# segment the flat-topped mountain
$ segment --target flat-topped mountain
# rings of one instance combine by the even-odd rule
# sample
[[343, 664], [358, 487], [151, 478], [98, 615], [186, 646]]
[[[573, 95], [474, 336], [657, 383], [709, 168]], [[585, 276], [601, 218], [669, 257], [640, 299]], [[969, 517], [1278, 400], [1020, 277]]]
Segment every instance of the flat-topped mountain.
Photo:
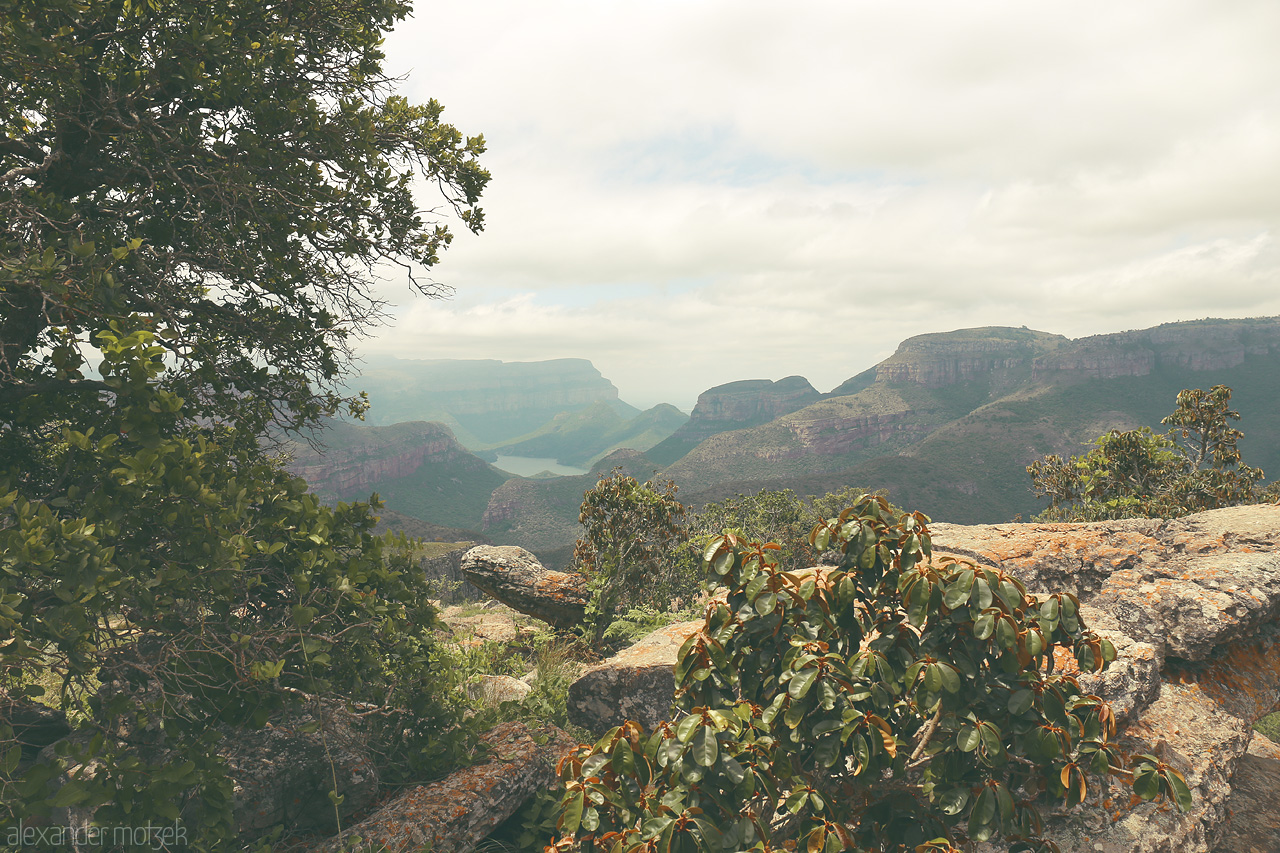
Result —
[[667, 465], [679, 459], [700, 443], [719, 433], [764, 424], [819, 400], [821, 396], [806, 379], [800, 376], [790, 376], [775, 382], [768, 380], [741, 380], [714, 387], [701, 394], [687, 422], [663, 441], [646, 451], [647, 458], [661, 465]]
[[618, 389], [586, 359], [568, 358], [534, 362], [505, 362], [494, 360], [423, 360], [379, 358], [367, 361], [360, 375], [347, 382], [349, 392], [367, 391], [372, 407], [366, 418], [370, 424], [385, 425], [409, 421], [437, 421], [449, 425], [460, 444], [473, 450], [518, 439], [538, 429], [560, 413], [584, 409], [599, 401], [609, 404], [624, 418], [632, 418], [640, 411], [618, 399]]
[[[1234, 389], [1232, 405], [1243, 413], [1241, 450], [1247, 463], [1280, 475], [1280, 318], [1193, 321], [1078, 339], [1022, 328], [988, 327], [915, 336], [903, 342], [893, 355], [822, 395], [803, 377], [733, 382], [704, 391], [687, 422], [670, 406], [639, 413], [616, 400], [616, 389], [583, 360], [517, 365], [485, 361], [474, 368], [500, 399], [484, 404], [479, 386], [442, 391], [469, 403], [447, 418], [500, 422], [512, 401], [546, 399], [573, 401], [598, 393], [602, 397], [571, 411], [555, 412], [520, 435], [484, 446], [480, 453], [548, 457], [593, 470], [587, 475], [548, 479], [511, 478], [470, 453], [443, 426], [422, 423], [373, 428], [358, 442], [338, 430], [339, 454], [323, 462], [300, 451], [296, 466], [324, 495], [361, 498], [376, 487], [391, 509], [438, 524], [480, 530], [496, 542], [523, 545], [541, 554], [564, 556], [577, 534], [577, 511], [583, 492], [616, 463], [643, 480], [660, 471], [681, 485], [681, 497], [694, 504], [769, 487], [816, 495], [849, 487], [887, 490], [892, 501], [920, 509], [941, 522], [998, 523], [1041, 510], [1024, 468], [1046, 454], [1079, 454], [1093, 438], [1112, 428], [1161, 427], [1181, 389], [1226, 384]], [[574, 379], [546, 398], [503, 390], [510, 375], [547, 370], [545, 385], [563, 362]]]

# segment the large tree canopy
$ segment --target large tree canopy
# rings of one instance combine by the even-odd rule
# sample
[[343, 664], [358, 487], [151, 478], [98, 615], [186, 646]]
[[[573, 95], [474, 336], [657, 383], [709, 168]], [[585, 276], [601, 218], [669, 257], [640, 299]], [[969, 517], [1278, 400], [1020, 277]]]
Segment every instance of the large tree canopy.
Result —
[[[478, 198], [489, 176], [475, 161], [484, 144], [441, 122], [438, 103], [416, 106], [397, 96], [381, 70], [380, 36], [409, 10], [398, 0], [0, 0], [0, 830], [49, 820], [55, 809], [75, 806], [103, 826], [184, 820], [193, 850], [231, 850], [234, 808], [218, 749], [229, 733], [307, 705], [321, 720], [339, 700], [357, 702], [392, 774], [438, 773], [441, 753], [462, 748], [461, 722], [431, 630], [435, 611], [402, 543], [374, 536], [370, 505], [324, 507], [258, 445], [267, 426], [300, 427], [338, 409], [349, 338], [379, 318], [371, 284], [384, 263], [399, 263], [429, 296], [440, 287], [421, 277], [450, 239], [445, 214], [480, 230]], [[75, 733], [59, 745], [58, 759], [26, 766], [11, 703], [33, 697], [66, 710]], [[442, 194], [436, 213], [420, 209], [413, 193], [420, 174]]]
[[0, 0], [0, 408], [51, 390], [92, 402], [100, 387], [76, 373], [74, 340], [87, 342], [112, 321], [140, 315], [165, 332], [160, 340], [181, 368], [167, 381], [185, 396], [192, 416], [280, 417], [295, 424], [340, 404], [324, 388], [342, 373], [348, 337], [379, 318], [369, 285], [381, 264], [405, 265], [418, 289], [432, 295], [441, 288], [421, 275], [451, 238], [446, 224], [414, 202], [413, 176], [423, 173], [441, 192], [439, 212], [458, 215], [472, 231], [483, 225], [476, 203], [489, 175], [476, 161], [484, 143], [442, 122], [440, 104], [412, 105], [394, 93], [381, 68], [381, 34], [410, 11], [401, 0]]

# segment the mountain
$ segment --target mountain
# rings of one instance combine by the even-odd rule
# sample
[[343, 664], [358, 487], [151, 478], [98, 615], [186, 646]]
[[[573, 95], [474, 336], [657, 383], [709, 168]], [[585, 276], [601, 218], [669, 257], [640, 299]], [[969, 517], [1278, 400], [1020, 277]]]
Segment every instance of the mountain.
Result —
[[311, 441], [295, 440], [285, 442], [284, 449], [291, 459], [286, 466], [291, 473], [306, 479], [321, 501], [366, 500], [375, 490], [391, 510], [444, 527], [472, 530], [480, 528], [491, 493], [509, 477], [461, 447], [446, 426], [438, 423], [410, 422], [378, 427], [331, 421], [324, 429], [310, 436]]
[[688, 421], [689, 417], [671, 405], [661, 404], [627, 419], [609, 402], [601, 400], [584, 409], [559, 413], [537, 430], [521, 438], [490, 448], [479, 455], [492, 462], [499, 455], [554, 458], [563, 466], [588, 467], [611, 452], [624, 448], [646, 451], [669, 436]]
[[995, 522], [1040, 511], [1024, 467], [1045, 454], [1081, 454], [1087, 442], [1109, 429], [1147, 425], [1161, 431], [1160, 418], [1172, 411], [1178, 390], [1222, 383], [1234, 388], [1233, 405], [1244, 414], [1242, 449], [1246, 462], [1280, 474], [1280, 317], [1248, 320], [1203, 320], [1075, 340], [1025, 329], [985, 328], [918, 336], [903, 342], [894, 355], [875, 367], [874, 380], [862, 373], [831, 393], [858, 388], [854, 393], [828, 398], [765, 424], [713, 435], [667, 470], [689, 492], [719, 491], [717, 484], [734, 479], [746, 490], [765, 486], [817, 493], [849, 485], [888, 489], [892, 500], [955, 523]]
[[347, 392], [367, 391], [372, 407], [366, 419], [376, 426], [411, 421], [438, 421], [449, 426], [460, 443], [472, 451], [515, 440], [533, 432], [562, 412], [581, 410], [604, 401], [626, 420], [640, 412], [618, 399], [618, 389], [587, 360], [570, 358], [533, 362], [505, 362], [494, 360], [420, 360], [381, 358], [368, 360], [359, 376], [347, 381]]
[[768, 380], [742, 380], [717, 386], [701, 394], [687, 422], [667, 438], [648, 450], [647, 455], [650, 460], [664, 466], [675, 462], [708, 438], [723, 432], [764, 424], [818, 400], [822, 397], [804, 377], [790, 376], [775, 382]]

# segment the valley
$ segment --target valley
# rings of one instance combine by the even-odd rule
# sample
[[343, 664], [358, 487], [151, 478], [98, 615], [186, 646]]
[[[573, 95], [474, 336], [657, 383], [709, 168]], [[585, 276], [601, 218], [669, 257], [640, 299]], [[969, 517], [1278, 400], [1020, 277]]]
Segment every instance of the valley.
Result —
[[[1248, 464], [1280, 472], [1280, 318], [1193, 321], [1078, 339], [1023, 328], [987, 327], [919, 335], [903, 342], [892, 356], [822, 394], [800, 375], [777, 380], [747, 379], [707, 389], [688, 416], [665, 404], [642, 412], [618, 399], [618, 390], [584, 359], [532, 363], [403, 361], [372, 371], [361, 380], [374, 405], [367, 425], [340, 423], [322, 435], [324, 453], [300, 444], [289, 467], [326, 500], [353, 500], [377, 491], [389, 509], [410, 518], [528, 548], [553, 565], [565, 565], [577, 532], [577, 512], [583, 491], [617, 465], [642, 480], [659, 473], [676, 481], [688, 506], [768, 488], [818, 495], [848, 487], [888, 490], [891, 501], [923, 510], [937, 520], [966, 524], [1000, 522], [1040, 511], [1024, 468], [1046, 454], [1077, 455], [1102, 431], [1159, 425], [1182, 388], [1227, 384], [1234, 389], [1233, 406], [1243, 414], [1241, 449]], [[501, 458], [521, 467], [522, 477], [492, 464]]]

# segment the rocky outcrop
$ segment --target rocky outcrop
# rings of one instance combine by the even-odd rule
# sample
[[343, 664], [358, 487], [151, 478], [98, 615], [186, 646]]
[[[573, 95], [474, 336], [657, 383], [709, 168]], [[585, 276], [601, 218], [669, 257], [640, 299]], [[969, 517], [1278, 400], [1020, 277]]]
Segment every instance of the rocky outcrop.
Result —
[[[1276, 667], [1275, 617], [1280, 610], [1280, 506], [1253, 506], [1222, 509], [1173, 520], [1132, 520], [1083, 524], [934, 525], [935, 548], [1011, 571], [1035, 591], [1060, 589], [1075, 592], [1086, 606], [1085, 619], [1126, 643], [1114, 667], [1120, 679], [1099, 694], [1127, 704], [1124, 743], [1133, 752], [1153, 752], [1185, 774], [1195, 803], [1187, 814], [1103, 795], [1072, 813], [1055, 817], [1051, 834], [1064, 851], [1111, 853], [1212, 850], [1224, 830], [1236, 767], [1249, 744], [1252, 723], [1280, 704], [1280, 668]], [[1158, 670], [1158, 692], [1152, 690], [1151, 669]]]
[[556, 763], [578, 744], [553, 726], [541, 734], [530, 731], [523, 723], [509, 722], [496, 727], [482, 738], [491, 760], [462, 769], [440, 781], [406, 790], [363, 821], [317, 847], [313, 853], [340, 853], [351, 836], [359, 836], [364, 849], [375, 849], [389, 853], [403, 853], [424, 848], [452, 853], [468, 853], [522, 804], [534, 791], [554, 784]]
[[768, 380], [743, 380], [714, 387], [701, 394], [687, 422], [667, 438], [645, 452], [648, 458], [661, 465], [671, 464], [707, 438], [720, 433], [764, 424], [816, 402], [822, 397], [804, 377], [790, 376], [775, 382]]
[[1160, 368], [1184, 368], [1197, 371], [1227, 369], [1241, 365], [1248, 355], [1265, 355], [1280, 349], [1280, 318], [1255, 318], [1240, 320], [1210, 320], [1165, 324], [1152, 329], [1094, 336], [1079, 339], [1035, 358], [1032, 375], [1036, 381], [1064, 382], [1132, 376], [1145, 376]]
[[900, 344], [895, 354], [876, 366], [876, 380], [887, 382], [908, 382], [933, 388], [988, 378], [992, 375], [1025, 366], [1029, 368], [1038, 352], [1066, 342], [1066, 337], [1023, 329], [988, 327], [945, 333], [931, 333], [910, 338]]
[[482, 546], [468, 550], [462, 560], [463, 574], [470, 583], [490, 596], [516, 610], [560, 628], [571, 628], [581, 623], [589, 597], [586, 578], [579, 574], [545, 569], [533, 554], [516, 546]]
[[300, 441], [289, 444], [291, 459], [287, 466], [291, 473], [306, 480], [314, 492], [323, 499], [345, 499], [353, 496], [366, 498], [375, 484], [385, 480], [409, 476], [425, 464], [445, 464], [471, 455], [455, 439], [449, 428], [442, 424], [417, 421], [385, 427], [359, 426], [336, 421], [314, 437], [316, 446]]
[[704, 625], [703, 620], [678, 623], [659, 629], [600, 664], [590, 668], [571, 685], [568, 696], [568, 715], [571, 722], [599, 736], [628, 720], [635, 720], [651, 730], [660, 720], [669, 719], [674, 693], [674, 664], [681, 644]]
[[[1193, 807], [1184, 815], [1164, 804], [1139, 802], [1117, 784], [1096, 792], [1083, 806], [1051, 817], [1048, 835], [1067, 853], [1188, 853], [1215, 849], [1220, 853], [1274, 850], [1278, 822], [1272, 817], [1235, 817], [1274, 802], [1280, 753], [1253, 738], [1251, 724], [1280, 705], [1280, 532], [1280, 505], [1225, 508], [1174, 520], [1133, 520], [1079, 524], [932, 525], [935, 560], [950, 554], [1004, 569], [1021, 578], [1033, 592], [1071, 591], [1081, 599], [1085, 622], [1115, 643], [1119, 659], [1102, 675], [1079, 675], [1083, 687], [1110, 701], [1122, 725], [1121, 744], [1132, 753], [1153, 753], [1182, 773], [1193, 792]], [[586, 673], [570, 690], [570, 718], [585, 728], [601, 732], [628, 716], [651, 725], [669, 710], [675, 656], [682, 641], [701, 627], [700, 621], [671, 626]], [[1058, 668], [1075, 669], [1070, 654], [1055, 657]], [[610, 710], [625, 705], [626, 714]]]
[[1273, 853], [1280, 850], [1280, 746], [1260, 735], [1255, 734], [1245, 755], [1241, 757], [1231, 781], [1232, 792], [1227, 804], [1228, 818], [1225, 829], [1215, 849], [1215, 853]]

